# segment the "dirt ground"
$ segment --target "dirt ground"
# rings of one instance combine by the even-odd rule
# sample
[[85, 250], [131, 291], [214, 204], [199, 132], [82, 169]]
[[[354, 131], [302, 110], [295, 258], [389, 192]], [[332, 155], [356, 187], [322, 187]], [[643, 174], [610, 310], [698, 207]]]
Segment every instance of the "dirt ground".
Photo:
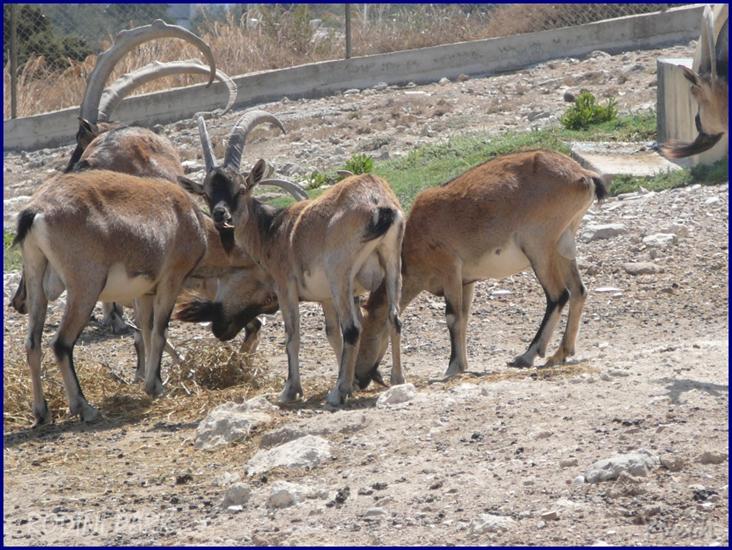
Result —
[[[253, 362], [261, 372], [259, 389], [247, 384], [186, 397], [178, 392], [152, 403], [131, 380], [134, 362], [130, 335], [113, 336], [93, 321], [82, 335], [75, 352], [82, 386], [114, 388], [90, 395], [105, 417], [91, 426], [66, 417], [62, 405], [55, 406], [55, 425], [31, 430], [29, 386], [23, 346], [26, 319], [7, 307], [19, 274], [4, 273], [4, 544], [242, 544], [275, 545], [359, 544], [728, 545], [728, 185], [632, 194], [591, 207], [579, 232], [579, 265], [589, 293], [574, 361], [562, 367], [518, 370], [505, 365], [532, 339], [544, 310], [544, 295], [531, 272], [478, 284], [468, 333], [469, 373], [447, 382], [442, 379], [450, 352], [442, 299], [422, 294], [403, 314], [403, 356], [408, 380], [417, 387], [415, 400], [382, 409], [375, 406], [381, 387], [359, 393], [339, 412], [326, 409], [322, 399], [338, 374], [317, 306], [303, 305], [301, 361], [306, 401], [271, 411], [272, 421], [245, 441], [205, 452], [193, 446], [197, 425], [215, 405], [262, 393], [274, 402], [287, 371], [281, 315], [269, 316]], [[360, 149], [381, 157], [401, 155], [417, 144], [443, 140], [446, 135], [553, 124], [564, 109], [563, 90], [585, 87], [600, 95], [614, 86], [622, 112], [655, 105], [655, 57], [689, 55], [689, 46], [551, 62], [518, 73], [449, 84], [373, 90], [309, 101], [277, 102], [264, 107], [282, 115], [291, 132], [284, 138], [263, 132], [246, 155], [252, 161], [260, 156], [312, 167], [327, 168]], [[331, 447], [332, 457], [312, 469], [282, 468], [248, 478], [245, 466], [271, 430], [316, 425]], [[6, 226], [41, 179], [64, 161], [70, 149], [4, 155]], [[663, 465], [646, 475], [592, 484], [578, 479], [595, 461], [643, 448], [660, 457]], [[172, 323], [169, 337], [183, 354], [221, 347], [205, 327]], [[266, 502], [277, 480], [297, 482], [327, 494], [284, 509], [272, 509]], [[239, 478], [251, 487], [251, 500], [239, 510], [221, 507], [226, 489]], [[197, 163], [194, 130], [187, 122], [163, 127]], [[61, 316], [62, 301], [50, 306], [44, 341], [46, 349]], [[590, 225], [623, 223], [618, 235], [603, 240], [593, 236]], [[58, 393], [60, 378], [47, 351], [45, 385]], [[499, 530], [480, 528], [482, 513], [511, 519]], [[225, 134], [236, 114], [211, 124], [214, 140]], [[655, 245], [642, 239], [660, 233], [675, 235], [667, 245]], [[653, 263], [655, 272], [632, 275], [630, 263]], [[22, 379], [26, 385], [20, 398], [7, 389]], [[176, 375], [166, 358], [164, 378]], [[381, 370], [388, 374], [388, 355]]]

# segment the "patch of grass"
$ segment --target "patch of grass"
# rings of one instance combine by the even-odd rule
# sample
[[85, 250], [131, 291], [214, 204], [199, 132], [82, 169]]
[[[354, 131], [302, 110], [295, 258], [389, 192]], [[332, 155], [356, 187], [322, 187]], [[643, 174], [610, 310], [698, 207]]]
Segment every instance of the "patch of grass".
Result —
[[344, 169], [356, 174], [361, 174], [372, 173], [374, 166], [374, 159], [370, 156], [362, 153], [358, 153], [353, 155], [345, 164]]
[[4, 272], [19, 271], [22, 266], [22, 257], [19, 247], [11, 248], [12, 242], [15, 236], [12, 232], [6, 230], [4, 233]]
[[588, 129], [592, 125], [611, 121], [617, 118], [617, 104], [614, 98], [609, 98], [605, 105], [599, 104], [594, 96], [591, 92], [584, 90], [577, 96], [573, 105], [569, 107], [560, 120], [564, 128], [572, 130]]
[[[520, 132], [507, 132], [498, 136], [472, 135], [456, 136], [444, 143], [422, 146], [411, 151], [405, 156], [382, 162], [374, 162], [374, 173], [386, 179], [394, 189], [404, 209], [408, 212], [416, 195], [426, 188], [441, 184], [479, 164], [504, 154], [540, 148], [555, 150], [569, 155], [569, 141], [614, 141], [643, 142], [656, 139], [656, 116], [653, 109], [631, 115], [620, 116], [613, 120], [594, 125], [586, 130], [570, 130], [560, 127], [556, 127]], [[616, 177], [609, 190], [612, 195], [638, 190], [641, 186], [649, 190], [669, 189], [697, 183], [714, 184], [728, 181], [728, 170], [726, 159], [711, 166], [694, 168], [650, 177]], [[293, 198], [281, 197], [271, 202], [276, 206], [281, 207], [293, 203]], [[311, 198], [317, 197], [325, 189], [312, 187], [307, 191]], [[324, 174], [335, 174], [335, 170]]]
[[613, 195], [637, 191], [642, 187], [650, 191], [657, 191], [682, 187], [695, 184], [714, 185], [728, 181], [728, 158], [726, 157], [711, 165], [705, 166], [700, 165], [691, 168], [644, 177], [624, 176], [618, 176], [613, 179], [609, 192]]

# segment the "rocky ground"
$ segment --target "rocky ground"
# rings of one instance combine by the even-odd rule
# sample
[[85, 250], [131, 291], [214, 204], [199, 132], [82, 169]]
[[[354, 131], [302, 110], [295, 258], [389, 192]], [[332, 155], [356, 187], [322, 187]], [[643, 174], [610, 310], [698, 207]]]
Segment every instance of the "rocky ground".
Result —
[[[56, 412], [56, 425], [31, 431], [28, 420], [9, 416], [8, 380], [25, 374], [23, 344], [25, 319], [5, 306], [4, 544], [534, 544], [553, 545], [728, 544], [728, 484], [728, 185], [626, 195], [592, 207], [579, 231], [579, 264], [589, 291], [576, 356], [570, 364], [556, 368], [516, 370], [505, 363], [529, 344], [544, 311], [544, 295], [531, 272], [478, 284], [468, 333], [469, 373], [455, 380], [442, 380], [450, 350], [441, 299], [422, 294], [404, 313], [403, 348], [409, 386], [360, 392], [340, 411], [329, 410], [321, 401], [337, 374], [317, 306], [303, 306], [301, 361], [307, 401], [283, 408], [272, 405], [278, 389], [211, 391], [207, 401], [167, 396], [152, 405], [134, 385], [119, 384], [116, 393], [97, 400], [105, 419], [87, 427]], [[622, 111], [651, 107], [655, 101], [655, 57], [689, 55], [689, 46], [552, 62], [510, 75], [417, 87], [372, 89], [311, 101], [276, 102], [265, 107], [281, 115], [290, 131], [284, 138], [263, 131], [245, 156], [249, 161], [265, 155], [283, 172], [332, 167], [359, 150], [384, 158], [459, 133], [513, 129], [554, 123], [564, 109], [564, 88], [618, 96]], [[76, 351], [82, 383], [91, 385], [84, 372], [111, 372], [118, 379], [130, 379], [133, 359], [130, 336], [110, 336], [94, 322], [82, 336]], [[43, 176], [64, 163], [69, 147], [4, 157], [6, 225]], [[270, 376], [286, 375], [281, 316], [270, 316], [254, 361]], [[202, 327], [172, 323], [169, 336], [183, 354], [220, 344]], [[194, 127], [184, 122], [161, 128], [180, 145], [195, 172], [199, 161]], [[219, 143], [237, 115], [211, 122], [213, 137]], [[62, 315], [58, 305], [51, 306], [44, 341], [47, 345]], [[18, 273], [4, 273], [5, 304], [18, 281]], [[58, 384], [56, 372], [50, 372], [46, 384]], [[43, 363], [53, 371], [51, 353]], [[173, 372], [166, 358], [165, 376]]]

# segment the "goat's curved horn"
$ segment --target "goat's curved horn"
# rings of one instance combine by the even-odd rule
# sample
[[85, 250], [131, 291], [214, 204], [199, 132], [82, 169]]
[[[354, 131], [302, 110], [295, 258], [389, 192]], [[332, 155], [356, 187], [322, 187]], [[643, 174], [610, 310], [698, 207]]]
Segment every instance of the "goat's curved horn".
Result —
[[210, 138], [206, 126], [204, 118], [202, 114], [198, 114], [196, 117], [200, 137], [205, 168], [207, 174], [212, 171], [215, 165], [215, 158]]
[[[123, 99], [129, 95], [133, 90], [153, 80], [167, 76], [182, 74], [207, 74], [210, 70], [209, 66], [203, 65], [199, 60], [194, 59], [185, 61], [165, 62], [155, 61], [141, 68], [122, 76], [104, 90], [98, 109], [98, 121], [108, 121], [112, 113]], [[233, 105], [237, 96], [237, 86], [231, 78], [220, 70], [216, 70], [215, 77], [226, 85], [228, 92], [228, 100], [225, 107], [207, 114], [224, 115]]]
[[699, 74], [711, 74], [713, 79], [717, 78], [716, 62], [715, 57], [714, 16], [710, 5], [706, 5], [703, 12], [703, 17], [700, 41], [701, 56], [698, 71]]
[[107, 80], [117, 62], [128, 52], [133, 48], [147, 41], [167, 37], [183, 39], [195, 45], [204, 55], [210, 66], [210, 77], [208, 86], [214, 81], [216, 72], [214, 59], [211, 49], [201, 38], [184, 28], [176, 25], [169, 25], [161, 20], [155, 20], [152, 24], [120, 31], [115, 38], [113, 45], [107, 50], [99, 55], [94, 69], [88, 79], [86, 91], [81, 106], [81, 117], [91, 122], [96, 122], [98, 118], [98, 106]]
[[231, 130], [223, 164], [225, 168], [230, 168], [238, 172], [239, 170], [244, 149], [245, 142], [248, 135], [256, 126], [268, 122], [276, 126], [284, 133], [286, 133], [284, 126], [276, 116], [263, 110], [252, 110], [245, 113]]
[[279, 187], [288, 192], [297, 200], [305, 200], [309, 198], [305, 190], [299, 185], [293, 182], [287, 180], [275, 178], [271, 178], [269, 179], [264, 179], [258, 182], [259, 186], [266, 185]]

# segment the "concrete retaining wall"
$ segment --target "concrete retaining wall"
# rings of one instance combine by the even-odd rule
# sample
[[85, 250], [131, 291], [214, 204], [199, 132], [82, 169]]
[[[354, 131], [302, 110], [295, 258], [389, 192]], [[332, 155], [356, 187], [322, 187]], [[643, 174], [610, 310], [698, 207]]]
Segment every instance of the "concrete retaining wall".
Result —
[[[462, 73], [475, 76], [510, 71], [559, 57], [582, 56], [598, 49], [612, 53], [634, 49], [655, 48], [687, 41], [698, 36], [702, 4], [648, 14], [629, 16], [572, 27], [514, 36], [490, 39], [303, 65], [291, 68], [247, 74], [234, 78], [239, 88], [236, 107], [246, 107], [287, 97], [294, 99], [319, 97], [350, 88], [365, 88], [382, 81], [391, 84], [432, 82], [444, 77], [453, 78]], [[222, 85], [216, 83], [211, 91], [200, 85], [132, 97], [123, 103], [115, 114], [115, 119], [148, 125], [171, 122], [192, 116], [196, 112], [215, 108], [222, 105], [225, 91]], [[56, 146], [71, 143], [78, 127], [78, 107], [30, 117], [4, 121], [4, 150], [25, 150]]]

